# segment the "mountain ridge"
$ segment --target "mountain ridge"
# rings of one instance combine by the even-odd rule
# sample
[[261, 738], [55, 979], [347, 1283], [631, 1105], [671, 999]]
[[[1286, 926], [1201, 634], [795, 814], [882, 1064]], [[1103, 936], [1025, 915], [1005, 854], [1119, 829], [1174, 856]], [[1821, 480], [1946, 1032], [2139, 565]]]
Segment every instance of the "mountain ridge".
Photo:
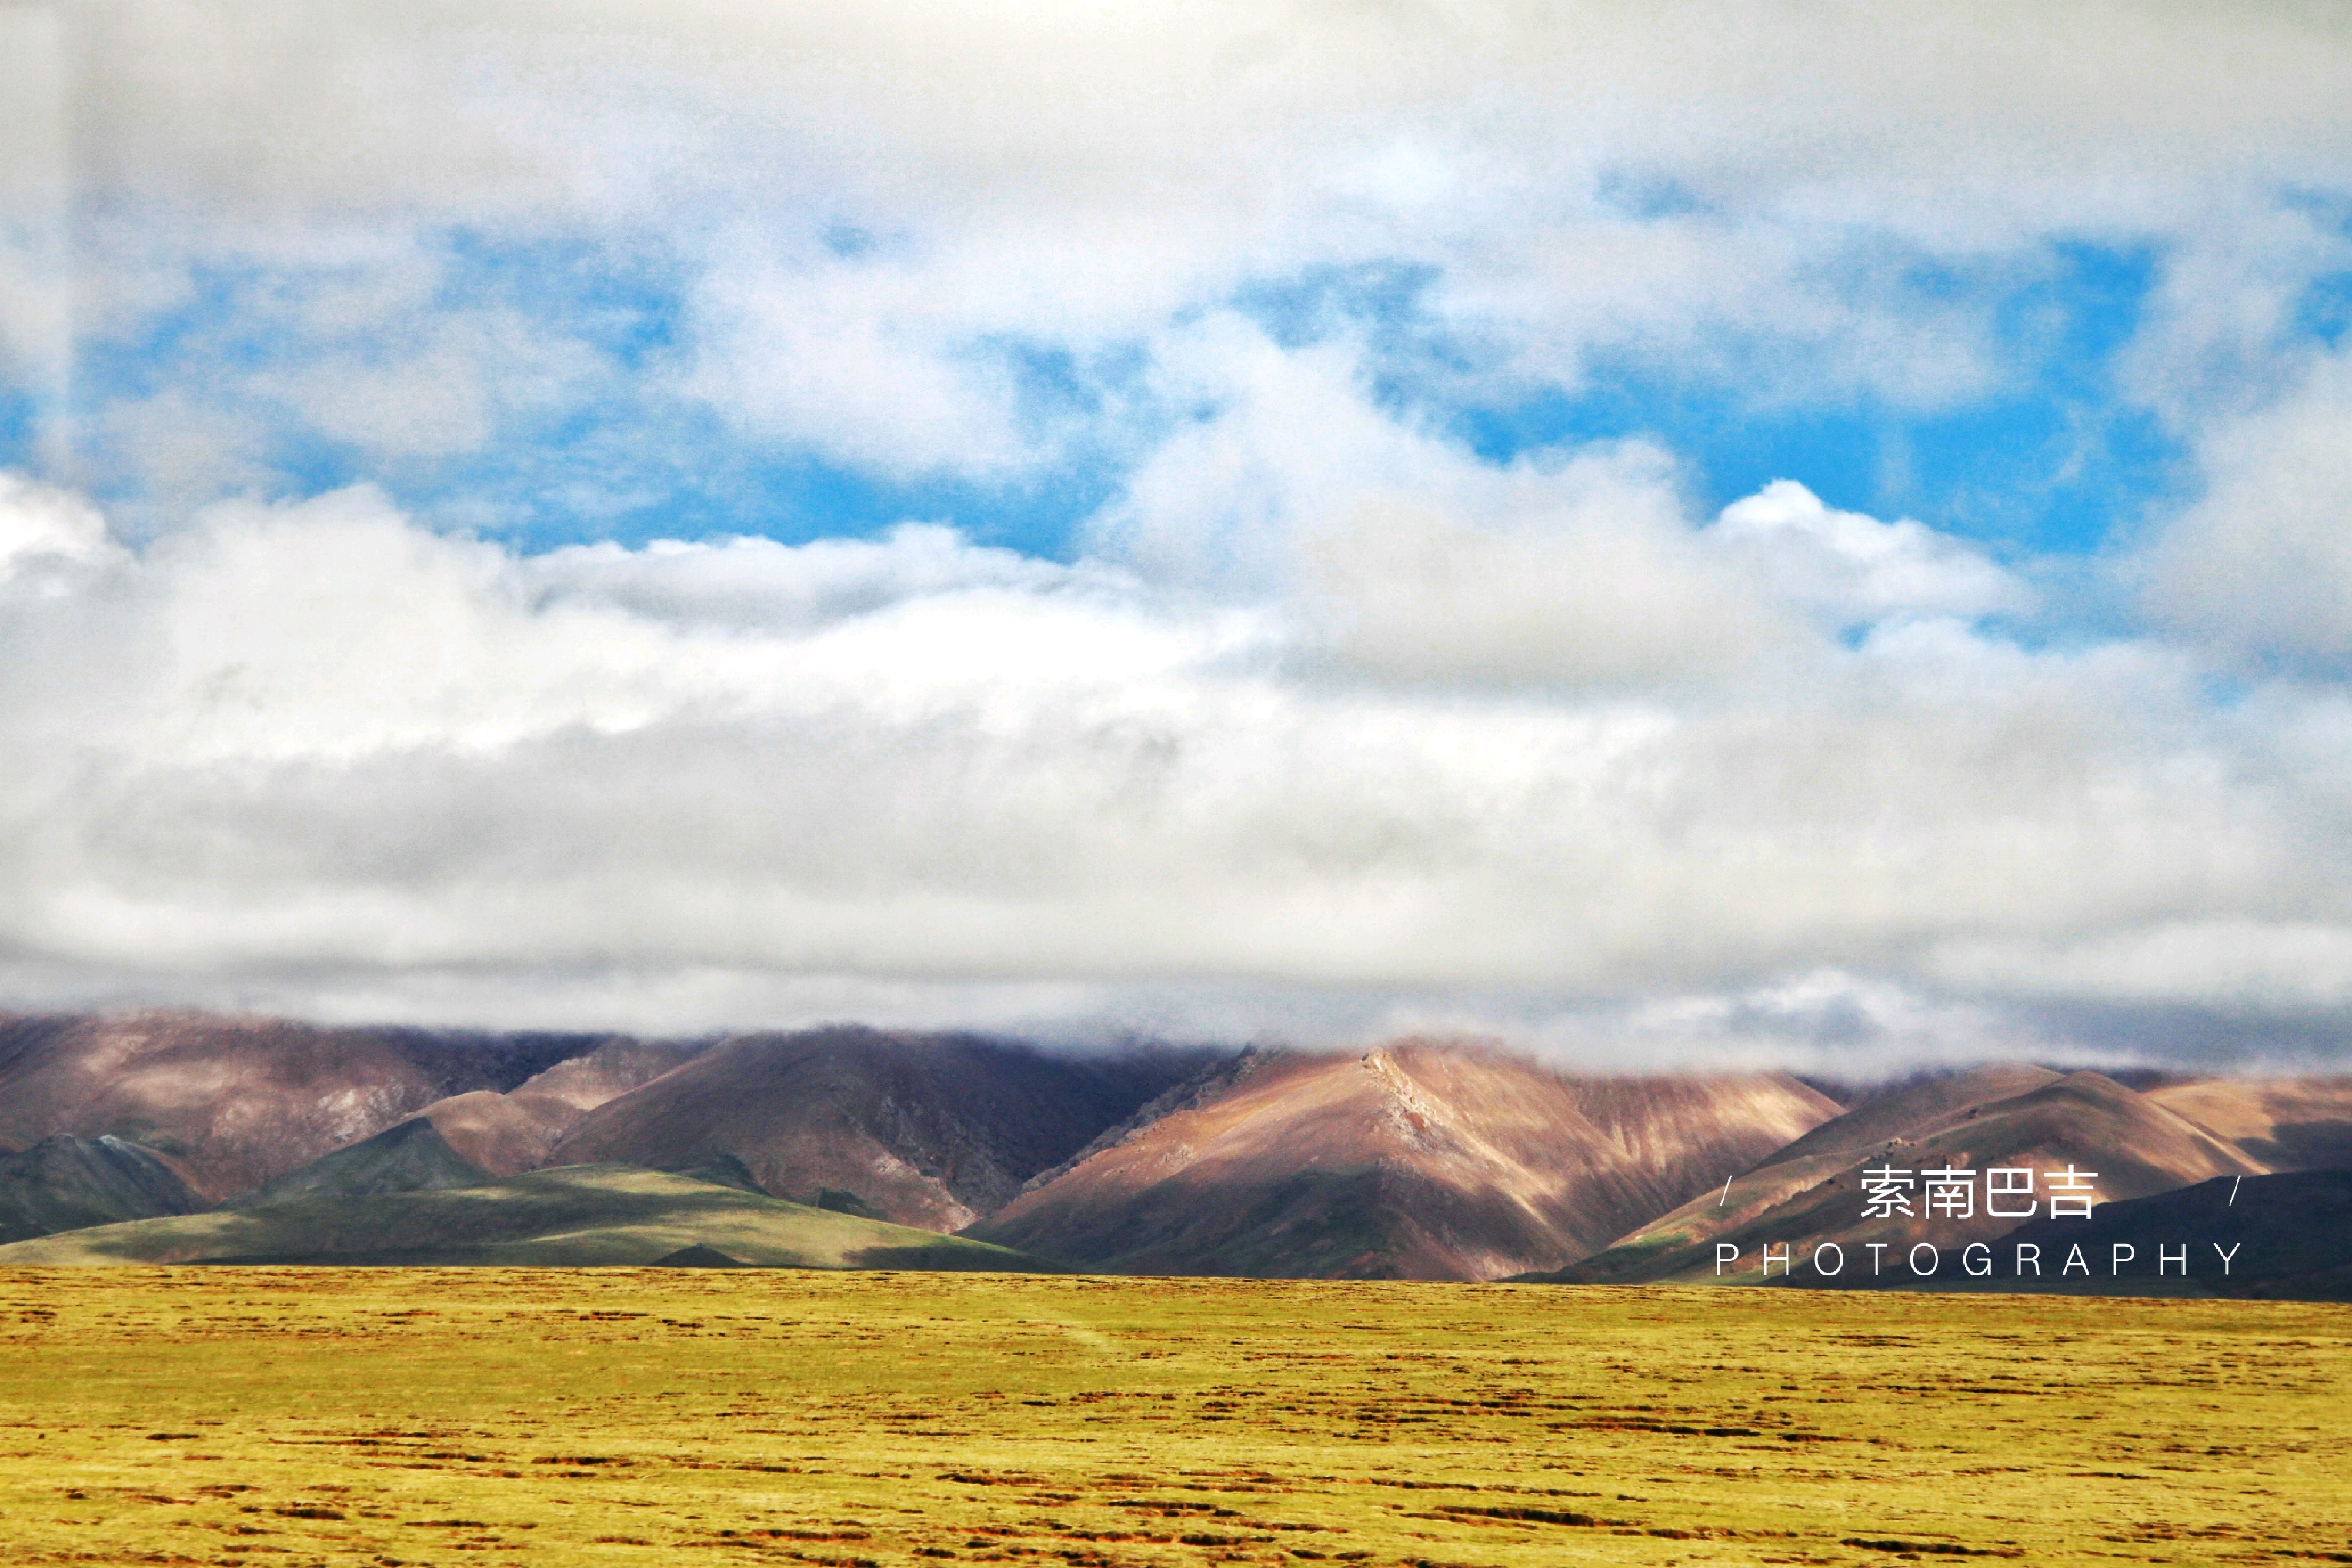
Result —
[[[1002, 1243], [1097, 1270], [1337, 1278], [1533, 1279], [1601, 1283], [1753, 1279], [1759, 1247], [1929, 1239], [1949, 1247], [2000, 1234], [1991, 1216], [1862, 1225], [1856, 1179], [1864, 1164], [2073, 1164], [2097, 1172], [2101, 1202], [2136, 1201], [2201, 1181], [2352, 1165], [2352, 1077], [2198, 1077], [2138, 1068], [2114, 1075], [1998, 1062], [1843, 1087], [1850, 1105], [1784, 1074], [1599, 1075], [1565, 1070], [1488, 1041], [1415, 1037], [1354, 1052], [1146, 1047], [1086, 1057], [980, 1034], [832, 1027], [670, 1040], [622, 1036], [346, 1028], [160, 1010], [123, 1015], [0, 1015], [0, 1241], [131, 1220], [481, 1187], [551, 1168], [628, 1165], [840, 1215]], [[1737, 1245], [1742, 1267], [1715, 1274], [1716, 1241]]]
[[740, 1036], [719, 1042], [668, 1072], [593, 1109], [557, 1141], [549, 1157], [556, 1163], [615, 1162], [678, 1169], [722, 1153], [740, 1160], [769, 1194], [814, 1203], [828, 1194], [899, 1223], [943, 1232], [958, 1231], [1004, 1205], [1038, 1171], [1060, 1162], [1148, 1100], [1196, 1071], [1210, 1053], [1165, 1047], [1090, 1058], [1062, 1055], [982, 1035], [882, 1030], [840, 1025], [816, 1030]]
[[60, 1132], [89, 1138], [109, 1134], [148, 1147], [168, 1159], [197, 1196], [215, 1203], [406, 1120], [434, 1103], [473, 1089], [511, 1089], [570, 1057], [584, 1055], [616, 1036], [316, 1026], [294, 1021], [155, 1009], [128, 1013], [0, 1016], [0, 1142], [26, 1145]]
[[1726, 1164], [1746, 1163], [1836, 1112], [1826, 1098], [1784, 1076], [1581, 1079], [1486, 1044], [1412, 1040], [1355, 1055], [1275, 1051], [1206, 1070], [1202, 1085], [1171, 1093], [1164, 1113], [1116, 1137], [966, 1232], [1079, 1266], [1113, 1271], [1363, 1278], [1493, 1278], [1602, 1244], [1627, 1214], [1675, 1200]]

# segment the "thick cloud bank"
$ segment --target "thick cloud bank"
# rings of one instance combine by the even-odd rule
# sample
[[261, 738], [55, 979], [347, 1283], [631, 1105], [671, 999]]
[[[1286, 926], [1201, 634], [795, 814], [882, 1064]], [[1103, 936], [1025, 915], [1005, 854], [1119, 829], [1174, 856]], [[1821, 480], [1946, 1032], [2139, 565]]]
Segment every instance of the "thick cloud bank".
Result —
[[[153, 994], [677, 1027], [836, 1014], [1321, 1034], [1420, 1023], [1509, 1028], [1605, 1058], [1631, 1040], [1820, 1052], [1844, 1036], [1960, 1050], [2064, 1042], [2071, 1015], [2180, 1008], [2304, 1037], [2352, 1009], [2350, 710], [2336, 690], [2280, 685], [2216, 703], [2190, 655], [2147, 639], [2028, 649], [1959, 615], [2023, 603], [2030, 589], [1959, 542], [1826, 508], [1783, 482], [1710, 520], [1685, 519], [1658, 458], [1622, 453], [1491, 477], [1507, 508], [1468, 516], [1360, 501], [1295, 541], [1296, 571], [1254, 599], [1211, 599], [1109, 554], [1060, 567], [913, 526], [870, 543], [740, 541], [518, 553], [422, 530], [366, 489], [281, 507], [227, 503], [136, 553], [108, 542], [86, 502], [18, 479], [0, 500], [4, 842], [0, 919], [11, 992], [63, 1000]], [[1681, 616], [1721, 628], [1702, 659], [1681, 636], [1622, 648], [1627, 626]]]

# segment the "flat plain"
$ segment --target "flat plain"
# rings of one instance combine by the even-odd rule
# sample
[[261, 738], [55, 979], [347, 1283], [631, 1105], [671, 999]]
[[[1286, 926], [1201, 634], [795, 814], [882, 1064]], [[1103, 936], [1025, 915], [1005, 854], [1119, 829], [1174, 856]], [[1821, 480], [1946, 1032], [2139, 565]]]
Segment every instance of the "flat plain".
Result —
[[0, 1271], [0, 1559], [9, 1563], [646, 1564], [793, 1562], [845, 1568], [1039, 1559], [1040, 1568], [1191, 1568], [1194, 1564], [1883, 1563], [1982, 1555], [2042, 1563], [2352, 1562], [2352, 1306], [2236, 1301], [1828, 1294], [1730, 1289], [1436, 1285], [807, 1271], [100, 1268]]

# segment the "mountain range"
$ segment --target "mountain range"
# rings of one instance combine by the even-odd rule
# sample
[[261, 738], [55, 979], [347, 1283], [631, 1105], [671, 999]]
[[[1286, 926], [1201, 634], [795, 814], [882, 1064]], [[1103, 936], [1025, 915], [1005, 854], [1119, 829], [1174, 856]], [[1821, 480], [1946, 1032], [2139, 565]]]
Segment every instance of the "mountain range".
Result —
[[2194, 1079], [1992, 1065], [1871, 1087], [1806, 1081], [1772, 1073], [1603, 1076], [1569, 1072], [1486, 1043], [1414, 1038], [1349, 1054], [1136, 1047], [1057, 1052], [985, 1036], [836, 1027], [694, 1040], [317, 1027], [282, 1021], [147, 1013], [0, 1020], [0, 1264], [177, 1258], [373, 1261], [662, 1261], [1043, 1268], [1173, 1274], [1585, 1282], [1756, 1281], [1763, 1247], [1959, 1246], [2015, 1229], [2015, 1216], [1863, 1214], [1864, 1169], [2004, 1166], [2096, 1172], [2096, 1199], [2116, 1206], [2199, 1187], [2352, 1167], [2352, 1079]]
[[320, 1027], [281, 1020], [151, 1010], [126, 1015], [0, 1016], [0, 1147], [23, 1148], [57, 1134], [110, 1135], [154, 1152], [202, 1198], [217, 1202], [467, 1092], [515, 1090], [556, 1064], [595, 1051], [610, 1037]]

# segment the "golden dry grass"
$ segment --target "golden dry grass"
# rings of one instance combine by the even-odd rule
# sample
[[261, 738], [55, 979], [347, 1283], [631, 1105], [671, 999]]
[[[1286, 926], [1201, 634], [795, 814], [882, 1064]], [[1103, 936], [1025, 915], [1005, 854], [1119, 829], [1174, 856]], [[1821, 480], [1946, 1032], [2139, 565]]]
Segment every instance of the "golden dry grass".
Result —
[[10, 1563], [654, 1564], [793, 1562], [846, 1567], [1039, 1558], [1041, 1568], [1204, 1564], [1876, 1563], [1987, 1553], [2040, 1563], [2352, 1562], [2352, 1308], [2304, 1304], [948, 1275], [772, 1272], [116, 1268], [0, 1272], [0, 1557]]

